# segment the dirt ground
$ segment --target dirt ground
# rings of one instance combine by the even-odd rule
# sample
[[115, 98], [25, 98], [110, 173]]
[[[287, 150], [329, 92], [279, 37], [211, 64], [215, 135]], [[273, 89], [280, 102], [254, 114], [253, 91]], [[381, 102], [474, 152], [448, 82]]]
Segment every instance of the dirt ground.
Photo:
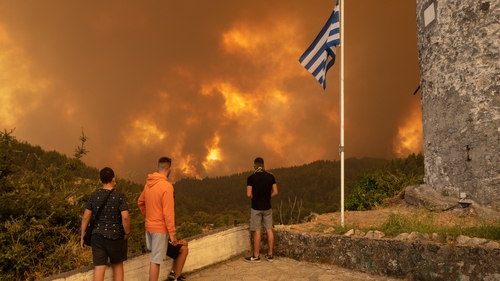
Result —
[[[423, 207], [418, 207], [408, 204], [402, 199], [397, 198], [374, 210], [366, 211], [344, 211], [344, 227], [360, 229], [367, 228], [379, 228], [388, 221], [391, 214], [399, 215], [410, 218], [413, 221], [417, 220], [431, 222], [437, 226], [451, 226], [449, 227], [459, 226], [464, 227], [477, 225], [483, 223], [485, 220], [477, 216], [473, 209], [469, 208], [463, 208], [458, 207], [451, 210], [439, 212], [432, 212]], [[334, 228], [341, 224], [341, 212], [329, 213], [316, 216], [311, 221], [291, 226], [289, 228], [304, 232], [321, 232], [330, 226]]]

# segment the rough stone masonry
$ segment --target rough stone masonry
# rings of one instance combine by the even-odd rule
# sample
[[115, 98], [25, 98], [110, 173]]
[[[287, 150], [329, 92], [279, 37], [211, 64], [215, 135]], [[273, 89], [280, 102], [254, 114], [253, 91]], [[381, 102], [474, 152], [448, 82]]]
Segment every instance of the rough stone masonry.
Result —
[[471, 281], [476, 280], [500, 280], [500, 249], [483, 246], [463, 245], [454, 245], [417, 240], [377, 239], [353, 237], [341, 235], [302, 233], [280, 227], [275, 232], [276, 241], [275, 252], [278, 257], [284, 256], [298, 260], [302, 260], [317, 263], [327, 263], [346, 268], [376, 275], [388, 276], [408, 280], [436, 280], [440, 281], [451, 280]]
[[419, 55], [422, 116], [424, 141], [425, 169], [425, 183], [441, 194], [460, 199], [461, 195], [481, 205], [500, 211], [500, 0], [417, 0], [417, 38]]

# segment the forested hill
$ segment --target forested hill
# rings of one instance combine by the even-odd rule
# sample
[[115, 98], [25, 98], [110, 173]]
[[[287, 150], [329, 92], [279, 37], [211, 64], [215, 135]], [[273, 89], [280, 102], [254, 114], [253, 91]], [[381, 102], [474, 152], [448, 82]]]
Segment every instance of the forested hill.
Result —
[[[301, 207], [301, 217], [308, 215], [312, 212], [321, 213], [338, 211], [340, 207], [341, 162], [337, 161], [328, 161], [320, 160], [305, 165], [274, 169], [268, 171], [273, 173], [277, 181], [279, 195], [273, 199], [273, 209], [277, 212], [289, 214], [292, 210], [297, 216], [299, 207]], [[176, 215], [179, 222], [202, 220], [204, 218], [192, 218], [196, 212], [202, 212], [199, 216], [215, 216], [219, 214], [226, 214], [224, 221], [229, 221], [242, 217], [247, 218], [250, 206], [250, 202], [246, 195], [246, 179], [253, 171], [243, 173], [199, 180], [191, 178], [180, 180], [174, 184], [176, 195]], [[349, 194], [349, 192], [365, 173], [374, 171], [387, 164], [389, 160], [370, 158], [347, 158], [345, 162], [345, 195]], [[279, 219], [278, 213], [274, 215]], [[228, 217], [227, 213], [232, 214]], [[294, 201], [295, 206], [293, 211]]]

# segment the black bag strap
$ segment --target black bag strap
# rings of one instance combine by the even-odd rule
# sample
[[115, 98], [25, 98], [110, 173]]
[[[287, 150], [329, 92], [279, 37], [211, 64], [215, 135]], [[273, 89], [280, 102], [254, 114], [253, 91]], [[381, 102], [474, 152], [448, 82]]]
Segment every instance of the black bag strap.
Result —
[[98, 218], [103, 209], [107, 202], [111, 194], [114, 190], [113, 188], [111, 191], [105, 199], [103, 203], [100, 207], [96, 213], [96, 215], [94, 217], [93, 221], [96, 221]]

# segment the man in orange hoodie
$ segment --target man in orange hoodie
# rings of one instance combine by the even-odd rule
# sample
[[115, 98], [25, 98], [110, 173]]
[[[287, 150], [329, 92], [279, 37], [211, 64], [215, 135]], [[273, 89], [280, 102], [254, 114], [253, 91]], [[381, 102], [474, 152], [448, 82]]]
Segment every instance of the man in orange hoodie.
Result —
[[[167, 157], [161, 157], [158, 162], [157, 172], [148, 175], [144, 189], [138, 200], [138, 205], [141, 212], [145, 218], [146, 240], [147, 247], [152, 253], [149, 272], [149, 281], [159, 281], [160, 265], [165, 258], [169, 242], [175, 246], [178, 244], [175, 234], [174, 207], [174, 189], [172, 185], [167, 179], [171, 171], [171, 159]], [[183, 260], [178, 258], [174, 261], [175, 279], [180, 276], [186, 257], [183, 255]]]

